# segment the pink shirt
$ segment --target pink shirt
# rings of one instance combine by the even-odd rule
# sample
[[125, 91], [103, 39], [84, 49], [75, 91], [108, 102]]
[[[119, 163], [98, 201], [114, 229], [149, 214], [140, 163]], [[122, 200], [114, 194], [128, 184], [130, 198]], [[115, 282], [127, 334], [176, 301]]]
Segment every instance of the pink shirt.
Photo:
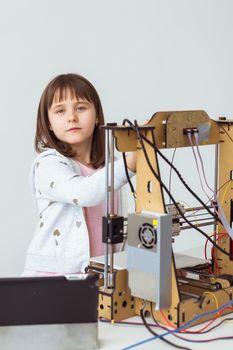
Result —
[[[106, 216], [105, 200], [99, 204], [95, 206], [91, 207], [84, 207], [84, 213], [88, 231], [89, 232], [90, 252], [91, 257], [102, 255], [104, 254], [104, 245], [102, 242], [102, 216]], [[79, 162], [78, 161], [79, 168], [80, 166], [80, 171], [82, 176], [90, 176], [95, 172], [99, 169], [93, 169], [86, 166]], [[118, 212], [118, 196], [116, 193], [114, 197], [115, 203], [115, 211]]]

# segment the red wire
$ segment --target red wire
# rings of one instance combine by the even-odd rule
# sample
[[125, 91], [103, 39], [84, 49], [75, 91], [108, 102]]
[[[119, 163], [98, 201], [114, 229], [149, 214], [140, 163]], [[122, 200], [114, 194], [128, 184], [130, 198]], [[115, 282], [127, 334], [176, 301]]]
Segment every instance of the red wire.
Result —
[[[218, 236], [216, 240], [217, 241], [221, 238], [227, 235], [224, 231], [224, 233], [215, 233], [209, 236], [211, 237], [215, 236], [215, 238], [218, 234]], [[216, 267], [220, 274], [220, 270], [218, 264], [217, 266], [217, 261], [213, 254], [213, 248], [211, 249], [211, 253], [213, 260], [213, 261]], [[206, 260], [207, 258], [207, 244], [209, 240], [207, 238], [205, 243], [204, 250], [204, 254]], [[209, 267], [209, 272], [212, 273], [213, 271], [212, 272], [210, 265]]]
[[[183, 329], [179, 331], [179, 333], [196, 334], [203, 334], [203, 331], [207, 328], [217, 319], [218, 319], [225, 310], [233, 310], [233, 307], [226, 307], [219, 312], [217, 316], [208, 322], [205, 326], [198, 330], [194, 331], [188, 331], [187, 329]], [[139, 322], [120, 321], [116, 321], [115, 323], [117, 324], [121, 324], [138, 325], [143, 325], [143, 323]], [[169, 323], [169, 321], [167, 320], [165, 315], [163, 313], [163, 317], [164, 317], [166, 322]], [[156, 324], [148, 323], [149, 326], [157, 326]], [[177, 328], [172, 325], [170, 327], [174, 329], [176, 329]], [[104, 318], [101, 318], [102, 321], [104, 321]], [[111, 321], [107, 320], [105, 321], [109, 322]], [[177, 332], [174, 333], [177, 334]], [[173, 332], [172, 334], [174, 334]], [[161, 313], [161, 310], [160, 311]]]
[[[217, 316], [208, 322], [205, 326], [198, 330], [194, 331], [187, 331], [187, 329], [183, 329], [179, 332], [184, 332], [192, 334], [199, 333], [200, 333], [211, 325], [215, 320], [219, 318], [224, 311], [228, 309], [231, 310], [233, 310], [233, 306], [231, 309], [231, 307], [227, 307], [225, 308], [219, 312]], [[175, 327], [171, 324], [170, 323], [167, 319], [163, 312], [162, 311], [161, 309], [160, 312], [162, 315], [168, 326], [169, 326], [174, 329], [176, 329], [176, 327]]]

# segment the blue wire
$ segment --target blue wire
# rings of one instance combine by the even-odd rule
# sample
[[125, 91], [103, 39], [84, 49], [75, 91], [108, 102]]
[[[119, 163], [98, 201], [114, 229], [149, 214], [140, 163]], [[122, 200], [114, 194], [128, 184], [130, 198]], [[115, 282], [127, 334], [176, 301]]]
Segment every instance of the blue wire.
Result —
[[149, 342], [157, 338], [158, 337], [153, 337], [149, 338], [145, 340], [139, 342], [131, 345], [125, 348], [121, 349], [122, 350], [126, 350], [131, 349], [142, 344]]
[[233, 300], [230, 300], [230, 301], [224, 304], [219, 308], [212, 311], [207, 312], [196, 316], [192, 319], [186, 323], [182, 326], [173, 330], [168, 331], [162, 334], [152, 337], [131, 345], [125, 348], [121, 349], [122, 350], [126, 350], [131, 349], [142, 344], [149, 342], [158, 338], [161, 338], [168, 335], [173, 333], [178, 332], [183, 329], [190, 325], [190, 324], [203, 317], [211, 315], [222, 310], [233, 303]]

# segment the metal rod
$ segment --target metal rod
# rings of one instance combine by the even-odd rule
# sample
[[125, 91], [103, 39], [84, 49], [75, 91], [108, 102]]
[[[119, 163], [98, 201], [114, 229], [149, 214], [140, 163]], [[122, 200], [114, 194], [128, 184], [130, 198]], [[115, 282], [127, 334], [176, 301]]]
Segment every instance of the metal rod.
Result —
[[[190, 220], [189, 221], [190, 223], [194, 222], [198, 223], [202, 221], [209, 220], [213, 219], [211, 218], [213, 217], [209, 217], [205, 218], [198, 218], [195, 220], [196, 219]], [[180, 223], [184, 223], [187, 222], [183, 220], [181, 221], [180, 222]]]
[[[111, 143], [110, 154], [111, 164], [110, 191], [110, 216], [114, 216], [115, 215], [114, 208], [114, 131], [112, 128], [111, 133]], [[110, 278], [111, 280], [109, 281], [111, 286], [113, 285], [113, 271], [114, 261], [113, 250], [113, 246], [114, 245], [110, 244], [110, 252], [109, 250], [110, 256]]]
[[115, 131], [111, 130], [111, 155], [110, 153], [111, 161], [111, 180], [110, 184], [111, 188], [110, 193], [110, 215], [114, 215], [115, 214], [114, 211], [114, 132]]
[[[106, 216], [108, 219], [109, 213], [109, 130], [107, 130], [109, 129], [105, 130], [105, 204], [106, 202], [105, 207]], [[108, 243], [105, 243], [104, 246], [104, 288], [107, 289], [108, 287]]]
[[[190, 278], [183, 276], [179, 277], [178, 275], [178, 281], [181, 282], [179, 281], [183, 282], [181, 281], [188, 282], [194, 282], [194, 284], [198, 286], [198, 284], [201, 285], [209, 286], [214, 287], [212, 286], [216, 287], [215, 284], [210, 282], [204, 281], [200, 279], [196, 279]], [[188, 285], [190, 284], [188, 283], [187, 283]]]
[[200, 298], [200, 296], [196, 294], [188, 292], [180, 291], [180, 294], [183, 295], [191, 297], [198, 299]]
[[[206, 272], [201, 272], [200, 270], [196, 270], [194, 269], [195, 267], [193, 268], [189, 267], [185, 267], [181, 269], [183, 270], [191, 274], [192, 274], [205, 277], [215, 276], [214, 274], [210, 274]], [[204, 263], [203, 265], [202, 263], [202, 267], [210, 266], [209, 265], [208, 263]]]
[[[211, 225], [214, 225], [215, 223], [215, 221], [211, 221], [213, 222], [202, 223], [202, 224], [195, 225], [193, 226], [200, 227]], [[193, 228], [194, 227], [191, 227], [187, 225], [188, 226], [185, 226], [181, 227], [181, 230], [185, 230]]]
[[112, 287], [113, 287], [113, 267], [114, 263], [113, 254], [113, 245], [111, 244], [109, 244], [109, 248], [110, 262], [109, 280], [109, 286]]
[[[217, 143], [215, 146], [215, 167], [214, 184], [214, 192], [215, 198], [217, 197], [218, 185], [218, 181], [219, 173], [218, 175], [219, 163], [219, 146]], [[214, 227], [214, 232], [217, 232], [217, 222], [215, 222]], [[216, 241], [216, 237], [214, 237], [215, 242]]]
[[190, 214], [186, 217], [190, 218], [202, 216], [209, 215], [209, 213], [207, 212], [205, 213], [200, 213], [194, 214], [196, 213], [192, 214]]
[[200, 282], [198, 280], [196, 284], [194, 280], [193, 283], [189, 282], [184, 283], [183, 284], [181, 280], [179, 280], [179, 283], [182, 283], [179, 285], [184, 286], [188, 286], [189, 288], [189, 286], [198, 288], [202, 289], [215, 291], [217, 290], [217, 286], [215, 285], [211, 285], [211, 283], [208, 287], [208, 285], [204, 285], [203, 283], [203, 285], [199, 284], [201, 285], [197, 284]]
[[[200, 207], [185, 208], [185, 212], [194, 211], [205, 210], [206, 208], [202, 206], [198, 206]], [[208, 209], [209, 207], [209, 209], [213, 207], [211, 206], [207, 206]]]
[[105, 131], [105, 215], [108, 216], [109, 212], [109, 131], [107, 128]]

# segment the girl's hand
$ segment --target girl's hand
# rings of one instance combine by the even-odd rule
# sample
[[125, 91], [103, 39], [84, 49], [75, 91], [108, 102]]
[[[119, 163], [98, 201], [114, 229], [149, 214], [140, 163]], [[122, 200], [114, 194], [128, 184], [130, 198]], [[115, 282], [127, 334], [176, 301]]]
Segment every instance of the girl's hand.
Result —
[[134, 172], [136, 172], [136, 150], [135, 152], [131, 152], [127, 153], [126, 157], [126, 161], [128, 169]]

